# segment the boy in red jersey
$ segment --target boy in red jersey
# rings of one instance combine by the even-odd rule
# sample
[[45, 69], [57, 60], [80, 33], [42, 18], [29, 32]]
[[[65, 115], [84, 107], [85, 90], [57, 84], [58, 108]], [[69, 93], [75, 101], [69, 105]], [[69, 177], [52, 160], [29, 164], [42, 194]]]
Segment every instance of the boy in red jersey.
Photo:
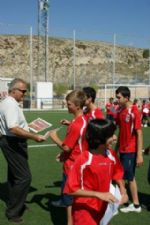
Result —
[[146, 100], [143, 100], [142, 105], [142, 123], [144, 127], [147, 127], [149, 119], [149, 109], [150, 111], [149, 107], [149, 103], [147, 102], [146, 101]]
[[[85, 104], [86, 96], [84, 92], [75, 90], [70, 93], [66, 96], [67, 105], [69, 113], [71, 113], [74, 115], [74, 119], [68, 123], [67, 131], [65, 139], [62, 141], [58, 136], [56, 131], [51, 131], [50, 134], [51, 139], [62, 149], [62, 152], [60, 158], [63, 162], [63, 176], [62, 193], [61, 200], [62, 204], [66, 206], [67, 207], [68, 219], [68, 225], [72, 225], [71, 209], [72, 201], [72, 197], [67, 195], [63, 195], [63, 188], [67, 178], [69, 172], [72, 165], [76, 159], [83, 151], [87, 150], [87, 142], [85, 138], [85, 132], [87, 124], [87, 122], [83, 114], [83, 110], [82, 109]], [[54, 206], [58, 206], [60, 205], [56, 205]], [[62, 122], [64, 125], [63, 121]]]
[[85, 107], [84, 113], [87, 119], [87, 121], [90, 119], [100, 118], [104, 118], [104, 116], [100, 108], [95, 105], [96, 91], [95, 92], [94, 88], [90, 87], [84, 87], [83, 90], [87, 97], [86, 104], [85, 102], [86, 109]]
[[106, 103], [106, 118], [110, 120], [114, 120], [114, 115], [113, 117], [114, 113], [114, 100], [112, 96], [110, 99], [109, 97], [109, 102]]
[[113, 142], [113, 135], [116, 127], [111, 121], [104, 119], [93, 119], [89, 121], [87, 128], [86, 136], [90, 150], [82, 153], [75, 162], [69, 173], [64, 192], [70, 194], [74, 196], [74, 200], [72, 209], [73, 221], [73, 225], [99, 225], [102, 218], [103, 217], [107, 207], [107, 202], [112, 203], [117, 202], [117, 199], [109, 192], [111, 181], [115, 181], [118, 185], [122, 196], [120, 204], [125, 203], [128, 199], [122, 178], [123, 176], [123, 169], [116, 152], [111, 149], [111, 146]]
[[119, 133], [118, 144], [120, 156], [120, 159], [124, 168], [125, 173], [124, 176], [124, 180], [128, 180], [129, 188], [130, 190], [133, 203], [129, 205], [125, 205], [127, 206], [125, 208], [121, 208], [120, 211], [127, 213], [128, 212], [141, 212], [141, 208], [139, 202], [138, 194], [137, 185], [135, 178], [135, 170], [136, 166], [138, 166], [142, 165], [143, 161], [142, 151], [143, 147], [143, 139], [141, 125], [141, 114], [138, 109], [137, 106], [133, 105], [131, 101], [130, 100], [130, 92], [129, 88], [124, 86], [120, 86], [116, 91], [116, 97], [120, 106], [120, 110], [117, 115], [116, 122], [118, 124], [119, 128]]

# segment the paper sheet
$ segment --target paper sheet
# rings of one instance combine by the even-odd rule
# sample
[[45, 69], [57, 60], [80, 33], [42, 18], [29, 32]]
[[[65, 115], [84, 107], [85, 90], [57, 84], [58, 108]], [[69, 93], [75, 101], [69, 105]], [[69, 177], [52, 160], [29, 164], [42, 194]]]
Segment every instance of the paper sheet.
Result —
[[38, 118], [34, 120], [28, 124], [29, 129], [34, 132], [37, 133], [42, 131], [46, 129], [47, 128], [51, 127], [52, 125], [52, 124], [43, 119], [39, 118]]
[[52, 130], [47, 131], [43, 136], [44, 136], [45, 140], [47, 140], [50, 136], [50, 132], [55, 131], [59, 131], [63, 126], [56, 128]]
[[[106, 210], [104, 215], [99, 224], [100, 225], [107, 225], [114, 215], [116, 211], [117, 212], [119, 205], [119, 203], [109, 203]], [[117, 185], [115, 186], [111, 184], [110, 187], [110, 191], [120, 202], [121, 198], [121, 194], [118, 186]]]

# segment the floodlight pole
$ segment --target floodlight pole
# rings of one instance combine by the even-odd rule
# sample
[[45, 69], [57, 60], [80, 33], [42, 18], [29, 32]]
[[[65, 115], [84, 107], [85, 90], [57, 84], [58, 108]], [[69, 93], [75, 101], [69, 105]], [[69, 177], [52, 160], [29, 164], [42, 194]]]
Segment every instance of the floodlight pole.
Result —
[[[150, 47], [149, 49], [149, 86], [150, 84]], [[149, 88], [149, 99], [150, 97], [150, 86]]]
[[44, 80], [45, 82], [48, 81], [48, 16], [49, 4], [49, 0], [38, 0], [38, 64], [38, 79], [36, 80], [43, 80], [43, 73], [44, 75]]
[[32, 27], [30, 27], [30, 108], [32, 108], [32, 100], [33, 86], [33, 52], [32, 37]]
[[113, 90], [113, 94], [114, 96], [114, 91], [115, 77], [116, 63], [116, 35], [114, 32], [113, 39], [113, 67], [112, 76]]
[[76, 38], [76, 33], [74, 29], [73, 31], [73, 88], [75, 91], [76, 85], [76, 67], [75, 69], [76, 65], [76, 49], [74, 48], [76, 48], [75, 44]]

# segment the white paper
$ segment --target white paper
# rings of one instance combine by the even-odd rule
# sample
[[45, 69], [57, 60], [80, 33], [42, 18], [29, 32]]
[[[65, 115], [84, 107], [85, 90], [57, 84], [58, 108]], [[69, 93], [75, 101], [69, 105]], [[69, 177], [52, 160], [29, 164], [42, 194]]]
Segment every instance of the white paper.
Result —
[[[109, 203], [107, 207], [104, 215], [99, 224], [100, 225], [107, 225], [114, 215], [116, 211], [117, 212], [119, 205], [119, 203]], [[110, 191], [120, 202], [121, 198], [121, 194], [118, 186], [115, 186], [111, 184], [110, 187]]]
[[45, 139], [46, 141], [50, 136], [50, 131], [48, 131], [43, 135]]
[[52, 124], [43, 119], [39, 118], [38, 118], [34, 120], [28, 124], [29, 129], [34, 132], [37, 133], [42, 131], [46, 129], [47, 128], [51, 127], [52, 125]]
[[56, 132], [60, 130], [63, 126], [61, 126], [59, 127], [49, 131], [50, 132], [56, 131]]
[[43, 135], [46, 141], [50, 136], [50, 132], [57, 131], [59, 131], [62, 127], [61, 125], [61, 127], [53, 129], [54, 130], [50, 130], [48, 131]]
[[148, 108], [144, 108], [143, 111], [145, 113], [149, 113], [149, 109]]

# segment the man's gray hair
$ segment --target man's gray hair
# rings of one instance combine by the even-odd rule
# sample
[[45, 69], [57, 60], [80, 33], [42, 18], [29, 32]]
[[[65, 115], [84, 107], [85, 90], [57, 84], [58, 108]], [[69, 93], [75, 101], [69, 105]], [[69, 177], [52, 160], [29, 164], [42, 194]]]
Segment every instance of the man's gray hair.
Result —
[[26, 84], [26, 80], [25, 82], [24, 80], [20, 78], [16, 78], [12, 80], [9, 84], [8, 91], [10, 92], [15, 88], [17, 83], [22, 83]]

